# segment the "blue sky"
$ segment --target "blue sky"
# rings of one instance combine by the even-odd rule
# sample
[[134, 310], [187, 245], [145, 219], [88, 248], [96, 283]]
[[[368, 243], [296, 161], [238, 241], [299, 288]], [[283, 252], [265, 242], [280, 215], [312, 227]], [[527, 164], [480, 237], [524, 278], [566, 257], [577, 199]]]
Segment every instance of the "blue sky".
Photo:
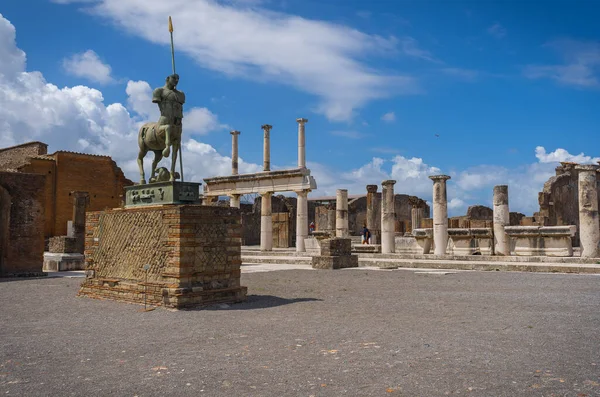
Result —
[[184, 149], [185, 167], [197, 178], [229, 173], [230, 129], [240, 130], [241, 172], [254, 172], [262, 162], [262, 123], [273, 124], [271, 163], [280, 168], [296, 165], [297, 117], [307, 117], [307, 160], [320, 188], [315, 194], [334, 194], [336, 188], [348, 188], [352, 194], [364, 192], [364, 185], [390, 178], [398, 180], [396, 191], [431, 199], [430, 173], [447, 173], [453, 177], [449, 183], [450, 214], [460, 215], [472, 204], [490, 204], [493, 184], [509, 184], [512, 208], [529, 214], [537, 209], [537, 193], [560, 160], [594, 162], [600, 154], [600, 28], [597, 23], [600, 7], [596, 1], [546, 2], [486, 1], [232, 0], [164, 1], [155, 0], [29, 1], [7, 0], [0, 7], [5, 29], [0, 29], [1, 53], [0, 64], [2, 102], [29, 90], [27, 104], [13, 100], [0, 114], [1, 145], [5, 146], [36, 138], [50, 143], [50, 150], [65, 149], [112, 155], [131, 179], [137, 180], [135, 133], [140, 122], [157, 117], [157, 111], [148, 100], [148, 90], [162, 85], [171, 68], [167, 16], [173, 14], [177, 72], [182, 76], [179, 87], [187, 96], [184, 132], [189, 139]]

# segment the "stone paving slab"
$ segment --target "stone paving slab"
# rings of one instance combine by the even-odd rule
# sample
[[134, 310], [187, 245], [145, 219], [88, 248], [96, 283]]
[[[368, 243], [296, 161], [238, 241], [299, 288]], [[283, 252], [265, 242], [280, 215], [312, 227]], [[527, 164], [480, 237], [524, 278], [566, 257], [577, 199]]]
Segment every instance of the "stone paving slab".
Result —
[[558, 396], [588, 397], [600, 395], [600, 332], [600, 298], [598, 276], [530, 273], [458, 271], [448, 275], [418, 275], [414, 269], [380, 270], [357, 268], [332, 272], [297, 270], [242, 273], [242, 283], [248, 286], [248, 302], [232, 305], [216, 305], [203, 310], [173, 311], [160, 308], [144, 313], [143, 306], [77, 297], [80, 278], [52, 278], [0, 280], [0, 396], [259, 396], [263, 397], [308, 396], [467, 396], [471, 397]]

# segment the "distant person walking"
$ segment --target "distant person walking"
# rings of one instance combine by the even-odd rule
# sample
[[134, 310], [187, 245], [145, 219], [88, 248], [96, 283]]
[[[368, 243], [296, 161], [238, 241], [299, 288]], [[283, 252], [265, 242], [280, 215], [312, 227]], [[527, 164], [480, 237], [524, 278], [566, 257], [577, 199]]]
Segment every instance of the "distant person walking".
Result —
[[313, 233], [315, 229], [315, 225], [314, 222], [311, 222], [309, 225], [309, 231], [311, 235]]
[[363, 227], [362, 234], [363, 239], [362, 244], [369, 244], [370, 242], [370, 238], [371, 234], [369, 230], [366, 226], [366, 225]]

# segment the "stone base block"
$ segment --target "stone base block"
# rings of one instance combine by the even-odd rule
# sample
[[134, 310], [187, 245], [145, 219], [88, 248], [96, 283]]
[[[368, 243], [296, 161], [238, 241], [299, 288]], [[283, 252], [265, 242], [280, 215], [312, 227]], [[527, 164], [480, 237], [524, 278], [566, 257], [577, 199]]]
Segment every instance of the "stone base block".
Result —
[[126, 197], [125, 208], [140, 206], [158, 205], [171, 204], [199, 204], [200, 200], [199, 195], [199, 191], [200, 183], [190, 182], [170, 181], [172, 182], [158, 182], [139, 185], [134, 185], [125, 187], [125, 193]]
[[44, 255], [43, 268], [42, 270], [46, 272], [58, 271], [85, 270], [85, 258], [83, 254], [75, 253], [61, 253], [45, 252]]
[[220, 303], [234, 303], [246, 300], [247, 288], [240, 285], [241, 271], [241, 218], [238, 208], [194, 205], [165, 205], [154, 207], [139, 207], [92, 212], [88, 212], [86, 223], [86, 278], [80, 287], [79, 295], [102, 299], [109, 299], [134, 303], [144, 303], [144, 297], [150, 305], [160, 305], [178, 309]]
[[312, 256], [312, 267], [316, 269], [338, 269], [345, 268], [358, 267], [358, 256], [354, 255], [348, 255], [344, 256]]
[[421, 246], [422, 254], [429, 254], [433, 247], [433, 228], [422, 228], [420, 229], [413, 229], [413, 234], [419, 247]]
[[395, 253], [404, 254], [424, 254], [423, 246], [419, 244], [414, 236], [408, 237], [401, 237], [397, 236], [395, 239]]

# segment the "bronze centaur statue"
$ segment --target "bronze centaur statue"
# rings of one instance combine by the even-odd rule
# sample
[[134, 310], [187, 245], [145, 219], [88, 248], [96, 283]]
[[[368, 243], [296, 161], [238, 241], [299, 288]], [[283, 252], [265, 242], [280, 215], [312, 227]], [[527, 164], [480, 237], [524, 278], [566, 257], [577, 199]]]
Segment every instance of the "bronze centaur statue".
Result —
[[185, 102], [185, 94], [175, 88], [179, 81], [179, 77], [176, 73], [167, 77], [165, 86], [158, 88], [153, 91], [152, 103], [157, 103], [161, 114], [158, 122], [145, 123], [140, 129], [138, 135], [139, 152], [138, 159], [138, 164], [140, 172], [140, 184], [146, 184], [143, 162], [143, 160], [149, 150], [154, 152], [154, 159], [152, 163], [152, 169], [151, 178], [154, 178], [157, 165], [163, 157], [169, 157], [172, 148], [172, 155], [169, 180], [174, 181], [178, 176], [175, 170], [176, 161], [181, 149], [183, 106]]

